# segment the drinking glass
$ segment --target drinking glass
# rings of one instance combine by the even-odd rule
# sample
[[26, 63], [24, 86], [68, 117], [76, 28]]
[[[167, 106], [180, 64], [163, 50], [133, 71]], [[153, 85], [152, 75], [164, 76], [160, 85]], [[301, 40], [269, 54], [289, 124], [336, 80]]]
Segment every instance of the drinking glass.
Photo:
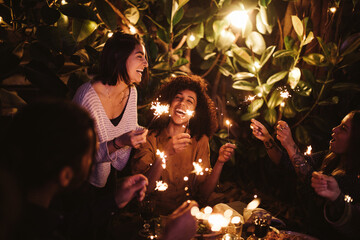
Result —
[[153, 217], [154, 211], [154, 203], [150, 198], [146, 198], [142, 201], [141, 201], [139, 205], [140, 215], [143, 221], [142, 229], [139, 231], [139, 235], [147, 239], [156, 239], [155, 233], [151, 230], [151, 226], [150, 222]]
[[253, 223], [255, 228], [254, 235], [257, 239], [263, 239], [267, 234], [268, 233], [271, 221], [271, 215], [269, 212], [259, 209], [261, 210], [254, 210], [253, 213]]

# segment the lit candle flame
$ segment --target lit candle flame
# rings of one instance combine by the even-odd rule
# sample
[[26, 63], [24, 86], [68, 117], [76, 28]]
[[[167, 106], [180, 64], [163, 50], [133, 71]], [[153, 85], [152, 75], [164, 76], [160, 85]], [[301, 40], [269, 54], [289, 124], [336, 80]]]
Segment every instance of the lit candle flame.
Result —
[[162, 181], [156, 181], [156, 185], [155, 190], [159, 191], [163, 191], [167, 190], [168, 186], [168, 184]]
[[166, 157], [165, 152], [161, 152], [158, 148], [156, 154], [157, 155], [162, 159], [162, 166], [164, 170], [166, 167], [166, 159], [167, 155]]
[[310, 144], [308, 147], [307, 145], [307, 149], [305, 153], [303, 154], [306, 155], [311, 155], [312, 151], [312, 147]]
[[169, 106], [170, 105], [166, 104], [163, 105], [159, 103], [161, 102], [156, 101], [154, 102], [152, 102], [151, 105], [150, 109], [153, 110], [154, 108], [155, 112], [154, 110], [154, 116], [159, 117], [163, 114], [165, 113], [169, 113]]
[[247, 206], [246, 208], [250, 210], [256, 209], [259, 205], [260, 203], [260, 199], [256, 198], [250, 202]]

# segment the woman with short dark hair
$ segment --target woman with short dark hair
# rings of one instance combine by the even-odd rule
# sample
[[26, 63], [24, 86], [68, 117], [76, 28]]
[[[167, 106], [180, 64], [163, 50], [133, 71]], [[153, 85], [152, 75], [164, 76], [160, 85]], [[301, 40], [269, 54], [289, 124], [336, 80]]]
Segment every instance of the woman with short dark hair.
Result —
[[137, 91], [134, 85], [139, 84], [146, 73], [148, 65], [144, 43], [138, 35], [132, 35], [118, 32], [108, 39], [101, 54], [100, 69], [99, 74], [93, 81], [83, 84], [77, 91], [74, 97], [74, 101], [86, 108], [95, 121], [99, 144], [99, 147], [93, 169], [88, 182], [97, 187], [104, 187], [106, 183], [112, 167], [117, 171], [122, 170], [125, 166], [130, 155], [131, 148], [139, 148], [146, 140], [147, 129], [139, 128], [137, 121]]
[[[149, 192], [153, 192], [155, 187], [156, 181], [161, 180], [168, 184], [168, 190], [161, 192], [156, 192], [154, 197], [157, 205], [162, 214], [168, 214], [178, 207], [181, 203], [190, 197], [197, 199], [204, 202], [214, 190], [219, 178], [224, 163], [229, 160], [235, 150], [235, 145], [228, 143], [222, 146], [219, 151], [219, 156], [211, 173], [210, 169], [210, 161], [209, 138], [213, 135], [217, 128], [217, 121], [215, 108], [214, 104], [207, 94], [206, 82], [198, 76], [193, 75], [191, 76], [180, 76], [173, 78], [161, 87], [158, 100], [163, 104], [169, 104], [169, 115], [164, 115], [154, 121], [149, 129], [150, 133], [147, 138], [147, 141], [142, 148], [136, 150], [134, 157], [131, 162], [133, 173], [142, 173], [148, 177], [149, 181]], [[167, 155], [166, 167], [164, 170], [162, 160], [155, 155], [158, 149]], [[197, 162], [203, 169], [203, 175], [195, 176], [193, 162]], [[188, 111], [193, 112], [193, 117], [187, 114]]]

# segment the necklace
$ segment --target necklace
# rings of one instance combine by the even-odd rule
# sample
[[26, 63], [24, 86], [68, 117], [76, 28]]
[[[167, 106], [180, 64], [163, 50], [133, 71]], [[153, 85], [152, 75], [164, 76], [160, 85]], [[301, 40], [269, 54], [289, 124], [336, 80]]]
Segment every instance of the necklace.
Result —
[[[120, 101], [119, 101], [118, 105], [120, 105], [128, 95], [128, 94], [125, 93], [125, 91], [129, 88], [128, 86], [122, 90], [119, 94], [120, 95], [121, 93], [122, 97]], [[105, 88], [107, 93], [107, 97], [112, 103], [110, 94], [109, 90], [109, 86], [105, 86]]]

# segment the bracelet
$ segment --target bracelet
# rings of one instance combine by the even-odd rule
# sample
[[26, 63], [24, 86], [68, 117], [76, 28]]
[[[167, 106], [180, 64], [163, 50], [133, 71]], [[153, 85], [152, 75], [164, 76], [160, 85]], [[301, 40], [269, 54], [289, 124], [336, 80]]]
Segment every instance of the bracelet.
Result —
[[269, 140], [269, 141], [264, 142], [264, 145], [265, 149], [271, 149], [275, 147], [275, 143], [273, 141]]
[[117, 139], [115, 137], [112, 141], [112, 143], [115, 149], [117, 149], [117, 150], [121, 148], [120, 146], [116, 144], [115, 140]]

